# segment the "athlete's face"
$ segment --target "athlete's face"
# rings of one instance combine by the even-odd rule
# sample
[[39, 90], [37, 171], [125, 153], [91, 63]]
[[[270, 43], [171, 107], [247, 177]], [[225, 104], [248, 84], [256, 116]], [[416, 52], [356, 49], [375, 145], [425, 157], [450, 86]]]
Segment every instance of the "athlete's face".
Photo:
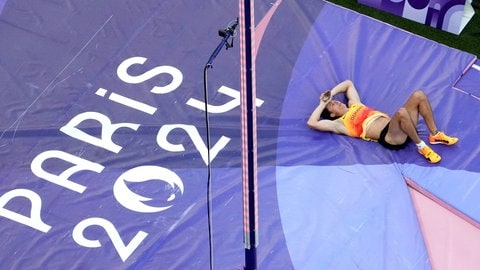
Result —
[[331, 100], [326, 106], [327, 108], [334, 117], [343, 116], [341, 115], [345, 114], [348, 109], [346, 105], [343, 103], [337, 100]]

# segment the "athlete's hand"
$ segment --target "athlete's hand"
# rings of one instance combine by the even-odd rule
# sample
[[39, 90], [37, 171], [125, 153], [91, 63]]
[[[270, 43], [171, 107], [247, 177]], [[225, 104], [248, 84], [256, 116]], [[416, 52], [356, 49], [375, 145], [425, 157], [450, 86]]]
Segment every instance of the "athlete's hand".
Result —
[[329, 91], [328, 89], [327, 91], [321, 94], [320, 97], [320, 102], [326, 103], [330, 102], [332, 98], [331, 93], [330, 89]]

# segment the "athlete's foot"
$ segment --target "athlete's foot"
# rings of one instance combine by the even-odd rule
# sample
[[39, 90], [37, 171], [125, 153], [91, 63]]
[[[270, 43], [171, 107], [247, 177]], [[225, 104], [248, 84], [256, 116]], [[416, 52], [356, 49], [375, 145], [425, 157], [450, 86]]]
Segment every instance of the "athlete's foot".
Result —
[[440, 155], [439, 155], [435, 152], [428, 146], [424, 146], [423, 148], [417, 148], [418, 152], [423, 156], [431, 163], [438, 163], [441, 159]]
[[430, 144], [439, 144], [452, 145], [458, 142], [458, 138], [456, 137], [451, 137], [442, 132], [438, 132], [437, 134], [429, 136], [429, 140]]

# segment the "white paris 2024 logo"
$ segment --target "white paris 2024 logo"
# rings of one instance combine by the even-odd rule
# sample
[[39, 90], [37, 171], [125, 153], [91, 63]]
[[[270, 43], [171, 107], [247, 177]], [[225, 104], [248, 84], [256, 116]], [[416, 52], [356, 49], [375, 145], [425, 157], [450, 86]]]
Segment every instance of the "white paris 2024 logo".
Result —
[[[172, 170], [158, 166], [147, 165], [133, 168], [126, 171], [117, 178], [113, 186], [114, 197], [124, 208], [140, 213], [151, 213], [164, 211], [172, 206], [177, 194], [184, 194], [184, 185], [182, 179]], [[31, 162], [31, 170], [34, 175], [42, 179], [72, 191], [82, 194], [88, 187], [70, 179], [73, 174], [82, 171], [88, 171], [99, 174], [106, 168], [100, 164], [74, 155], [61, 150], [48, 150], [38, 154]], [[121, 146], [112, 141], [112, 137], [119, 128], [126, 128], [136, 131], [141, 125], [137, 123], [112, 123], [109, 117], [99, 112], [87, 111], [74, 116], [70, 121], [60, 128], [62, 132], [70, 137], [117, 154], [122, 150]], [[42, 200], [40, 195], [32, 190], [19, 188], [7, 192], [0, 196], [0, 215], [11, 220], [30, 227], [44, 233], [48, 233], [52, 226], [42, 220]], [[91, 217], [81, 221], [73, 228], [72, 237], [75, 242], [81, 246], [89, 248], [101, 248], [101, 242], [96, 239], [87, 239], [83, 234], [85, 229], [91, 226], [99, 226], [105, 230], [113, 244], [122, 261], [126, 261], [148, 235], [145, 231], [138, 231], [131, 241], [126, 244], [111, 221], [101, 217]], [[170, 143], [167, 137], [175, 129], [183, 130], [193, 143], [206, 165], [213, 161], [219, 152], [224, 149], [231, 139], [223, 135], [210, 149], [210, 160], [208, 160], [208, 150], [196, 126], [187, 124], [167, 124], [160, 127], [156, 136], [156, 141], [159, 147], [170, 152], [183, 152], [186, 148], [181, 144]], [[144, 64], [147, 58], [141, 57], [133, 57], [123, 61], [117, 68], [117, 76], [123, 81], [130, 84], [139, 84], [161, 74], [169, 74], [173, 80], [165, 86], [155, 86], [149, 91], [154, 94], [167, 94], [177, 89], [183, 81], [183, 76], [180, 70], [171, 66], [158, 66], [139, 75], [135, 76], [130, 75], [127, 71], [130, 66]], [[165, 182], [173, 193], [167, 200], [167, 205], [160, 207], [150, 206], [144, 202], [152, 200], [134, 192], [128, 187], [127, 183], [140, 183], [153, 180]], [[95, 94], [123, 106], [151, 115], [155, 113], [157, 109], [150, 105], [99, 87]], [[232, 110], [240, 105], [240, 92], [222, 85], [217, 91], [228, 96], [233, 99], [221, 105], [207, 104], [209, 112], [220, 114]], [[26, 216], [6, 208], [7, 203], [13, 199], [19, 197], [26, 198], [31, 204], [30, 215]], [[44, 162], [52, 159], [60, 160], [72, 165], [60, 174], [56, 174], [46, 171], [42, 166]], [[86, 120], [99, 122], [101, 129], [101, 133], [99, 137], [92, 136], [77, 127]], [[185, 104], [203, 111], [206, 103], [191, 97]], [[260, 107], [264, 102], [258, 98], [255, 106]]]

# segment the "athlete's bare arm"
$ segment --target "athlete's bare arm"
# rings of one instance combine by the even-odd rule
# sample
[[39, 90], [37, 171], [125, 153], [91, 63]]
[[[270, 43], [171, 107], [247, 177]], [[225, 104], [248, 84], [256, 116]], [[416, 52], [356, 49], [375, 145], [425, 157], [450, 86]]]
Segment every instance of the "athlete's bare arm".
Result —
[[333, 88], [331, 90], [332, 97], [333, 96], [340, 93], [345, 93], [346, 96], [348, 100], [348, 106], [350, 106], [353, 104], [357, 103], [361, 103], [360, 97], [356, 88], [351, 80], [346, 80], [338, 84]]

